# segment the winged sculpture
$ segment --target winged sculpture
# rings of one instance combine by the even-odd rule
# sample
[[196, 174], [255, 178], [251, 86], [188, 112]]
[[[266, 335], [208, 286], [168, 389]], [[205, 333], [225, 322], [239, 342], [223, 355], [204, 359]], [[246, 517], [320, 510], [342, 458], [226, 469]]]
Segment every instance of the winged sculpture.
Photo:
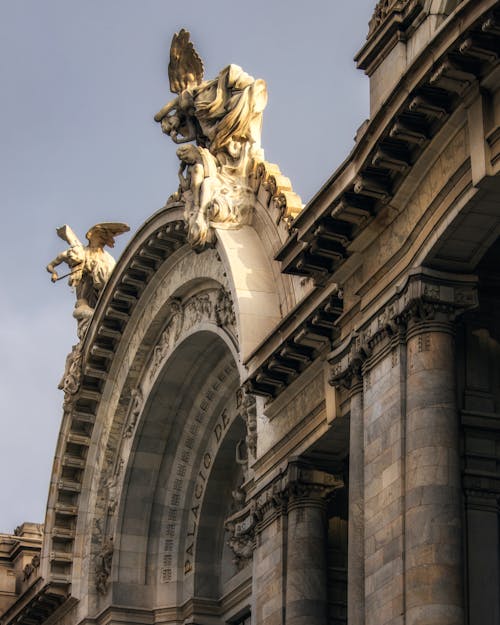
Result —
[[257, 164], [264, 159], [261, 143], [262, 114], [267, 102], [266, 83], [262, 80], [253, 78], [236, 65], [228, 65], [213, 80], [203, 80], [204, 66], [190, 39], [189, 33], [182, 28], [172, 39], [168, 72], [171, 91], [177, 95], [156, 114], [154, 119], [161, 124], [162, 131], [177, 144], [183, 144], [176, 150], [179, 161], [179, 189], [175, 198], [185, 204], [185, 216], [188, 226], [188, 240], [198, 252], [214, 240], [210, 226], [220, 223], [236, 227], [250, 221], [254, 197], [248, 181]]
[[[46, 267], [51, 276], [52, 282], [56, 282], [64, 277], [68, 277], [68, 284], [76, 290], [76, 301], [74, 315], [78, 322], [79, 334], [82, 329], [83, 322], [89, 319], [97, 302], [98, 296], [108, 280], [115, 265], [115, 260], [103, 247], [114, 247], [115, 237], [130, 230], [129, 225], [122, 223], [108, 222], [94, 225], [86, 234], [88, 244], [84, 245], [68, 225], [64, 225], [56, 229], [57, 235], [70, 246], [54, 258]], [[69, 273], [59, 277], [55, 268], [64, 262], [69, 267]]]

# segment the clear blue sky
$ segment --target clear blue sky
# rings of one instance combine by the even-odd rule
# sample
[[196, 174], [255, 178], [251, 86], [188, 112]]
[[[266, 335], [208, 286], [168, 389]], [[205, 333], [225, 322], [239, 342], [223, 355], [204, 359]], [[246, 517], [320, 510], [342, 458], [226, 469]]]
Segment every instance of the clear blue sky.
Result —
[[[278, 163], [283, 173], [291, 178], [295, 190], [306, 203], [345, 158], [353, 146], [354, 133], [368, 115], [368, 80], [354, 65], [352, 58], [364, 43], [375, 0], [285, 0], [241, 2], [226, 0], [179, 2], [165, 0], [0, 0], [0, 204], [2, 229], [1, 264], [3, 271], [2, 304], [0, 308], [0, 532], [10, 532], [23, 521], [43, 522], [52, 461], [62, 414], [62, 393], [57, 388], [71, 344], [76, 342], [75, 323], [71, 315], [75, 298], [63, 280], [53, 286], [44, 266], [64, 247], [54, 228], [68, 222], [81, 238], [89, 227], [98, 221], [126, 221], [133, 231], [151, 214], [161, 207], [177, 185], [175, 147], [151, 117], [170, 97], [167, 74], [169, 44], [174, 31], [186, 27], [205, 63], [205, 77], [212, 78], [228, 63], [240, 64], [249, 74], [267, 80], [270, 101], [264, 115], [263, 142], [267, 160]], [[128, 235], [115, 248], [116, 258], [132, 235]]]

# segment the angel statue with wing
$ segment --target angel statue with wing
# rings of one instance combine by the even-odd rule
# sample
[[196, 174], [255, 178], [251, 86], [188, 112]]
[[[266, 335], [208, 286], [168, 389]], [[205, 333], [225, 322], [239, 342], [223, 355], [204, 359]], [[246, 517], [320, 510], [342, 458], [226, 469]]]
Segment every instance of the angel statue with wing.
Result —
[[171, 91], [178, 95], [156, 114], [155, 119], [176, 144], [195, 143], [177, 148], [177, 155], [181, 162], [179, 172], [180, 183], [178, 196], [185, 205], [185, 216], [188, 226], [188, 239], [195, 250], [200, 251], [214, 239], [209, 226], [223, 223], [227, 227], [236, 227], [250, 222], [254, 197], [249, 184], [249, 178], [258, 163], [264, 159], [261, 143], [262, 113], [268, 100], [265, 82], [247, 75], [238, 65], [230, 65], [223, 69], [214, 80], [203, 81], [203, 64], [192, 43], [186, 30], [182, 29], [172, 39], [168, 71]]
[[[69, 226], [65, 225], [56, 230], [58, 236], [69, 244], [69, 248], [62, 252], [45, 267], [51, 275], [51, 281], [55, 282], [69, 275], [68, 284], [76, 290], [76, 302], [73, 316], [77, 319], [78, 327], [78, 334], [80, 338], [86, 327], [96, 305], [98, 296], [108, 280], [115, 265], [115, 260], [104, 248], [104, 246], [114, 247], [114, 241], [115, 237], [129, 230], [129, 226], [122, 223], [101, 223], [93, 226], [86, 234], [88, 243], [85, 247]], [[69, 273], [59, 277], [55, 268], [62, 263], [66, 263], [70, 269]]]

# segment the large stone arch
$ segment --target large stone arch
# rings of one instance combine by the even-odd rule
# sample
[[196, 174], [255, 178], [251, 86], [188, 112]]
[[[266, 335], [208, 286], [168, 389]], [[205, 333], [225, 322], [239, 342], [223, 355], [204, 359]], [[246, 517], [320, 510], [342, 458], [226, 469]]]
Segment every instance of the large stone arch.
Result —
[[[236, 406], [236, 391], [246, 376], [245, 360], [304, 291], [298, 279], [281, 275], [271, 256], [286, 237], [286, 228], [276, 220], [273, 193], [262, 192], [255, 211], [255, 227], [218, 231], [214, 247], [197, 254], [186, 243], [186, 228], [179, 204], [171, 204], [148, 219], [128, 246], [100, 298], [84, 341], [76, 347], [83, 365], [73, 390], [67, 397], [47, 511], [43, 568], [46, 578], [68, 589], [76, 600], [78, 618], [125, 602], [140, 610], [169, 605], [173, 609], [191, 602], [198, 588], [203, 588], [203, 560], [213, 559], [213, 549], [235, 570], [227, 547], [223, 519], [231, 511], [234, 482], [241, 479], [241, 469], [234, 459], [235, 441], [245, 438], [245, 425]], [[206, 426], [200, 427], [207, 437], [224, 412], [228, 431], [220, 440], [220, 456], [213, 452], [215, 474], [231, 476], [230, 465], [239, 473], [224, 484], [225, 503], [216, 522], [218, 535], [211, 548], [197, 547], [200, 567], [194, 559], [193, 574], [183, 580], [186, 531], [195, 477], [186, 478], [184, 491], [177, 493], [175, 475], [183, 442], [194, 423], [196, 402], [190, 395], [189, 376], [194, 376], [196, 390], [214, 396]], [[179, 553], [167, 553], [165, 532], [167, 508], [166, 499], [174, 494], [184, 501], [184, 516], [179, 521], [174, 543], [179, 546]], [[186, 420], [173, 419], [173, 404], [165, 417], [156, 413], [171, 394], [185, 398], [180, 408]], [[143, 480], [146, 455], [150, 462], [147, 489]], [[258, 184], [268, 184], [269, 172], [261, 170]], [[203, 445], [199, 442], [197, 461], [204, 460]], [[174, 377], [186, 386], [175, 391]], [[148, 445], [159, 446], [156, 453], [146, 452]], [[160, 428], [162, 436], [150, 436], [155, 427]], [[136, 503], [147, 494], [147, 506]], [[216, 583], [217, 592], [223, 591], [221, 579]], [[209, 518], [210, 503], [202, 503]], [[141, 519], [133, 516], [139, 505]], [[194, 471], [196, 460], [185, 472]], [[282, 189], [276, 182], [275, 195]], [[222, 370], [225, 381], [217, 380]], [[218, 488], [210, 486], [212, 497]]]
[[125, 473], [122, 502], [118, 513], [112, 591], [113, 604], [153, 609], [167, 606], [181, 608], [198, 596], [211, 601], [212, 612], [217, 609], [218, 601], [223, 594], [220, 563], [225, 542], [224, 519], [229, 515], [232, 502], [231, 492], [239, 486], [241, 471], [235, 460], [236, 443], [245, 437], [245, 425], [239, 414], [236, 397], [239, 381], [238, 368], [230, 349], [221, 337], [206, 327], [198, 329], [185, 338], [167, 360], [144, 406]]

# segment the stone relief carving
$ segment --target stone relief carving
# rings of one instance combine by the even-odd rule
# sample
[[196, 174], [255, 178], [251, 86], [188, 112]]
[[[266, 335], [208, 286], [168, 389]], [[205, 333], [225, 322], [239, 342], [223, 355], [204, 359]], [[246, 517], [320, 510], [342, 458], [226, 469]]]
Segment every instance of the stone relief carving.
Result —
[[168, 72], [171, 92], [177, 95], [156, 114], [154, 119], [161, 124], [162, 132], [168, 135], [174, 143], [181, 144], [176, 153], [179, 159], [179, 189], [170, 199], [184, 203], [184, 214], [188, 229], [188, 242], [199, 252], [214, 242], [214, 227], [238, 227], [251, 223], [255, 194], [253, 186], [257, 165], [264, 161], [261, 139], [262, 115], [267, 102], [266, 83], [261, 79], [255, 79], [233, 64], [226, 66], [213, 80], [204, 80], [204, 66], [190, 39], [189, 33], [182, 28], [172, 39]]
[[105, 488], [107, 492], [107, 515], [114, 515], [118, 501], [118, 497], [119, 483], [124, 464], [124, 460], [121, 458], [115, 470], [110, 471], [105, 482]]
[[247, 431], [245, 442], [247, 450], [253, 457], [255, 460], [257, 452], [257, 412], [255, 396], [249, 393], [245, 388], [241, 387], [238, 391], [237, 396], [237, 407], [246, 425]]
[[236, 322], [236, 318], [232, 300], [228, 292], [224, 288], [220, 288], [217, 295], [217, 299], [215, 305], [215, 319], [216, 323], [219, 327], [228, 326], [234, 326]]
[[95, 586], [98, 593], [102, 595], [106, 594], [108, 587], [108, 582], [111, 571], [114, 547], [112, 537], [109, 537], [103, 541], [101, 548], [95, 558], [95, 565], [94, 574]]
[[[114, 240], [117, 235], [129, 231], [129, 226], [121, 223], [101, 223], [93, 226], [86, 234], [88, 244], [84, 246], [69, 226], [65, 225], [56, 230], [58, 236], [69, 244], [69, 248], [59, 254], [47, 265], [46, 269], [51, 275], [52, 282], [56, 282], [64, 277], [68, 277], [68, 284], [76, 291], [76, 301], [73, 315], [77, 321], [80, 340], [84, 334], [96, 304], [98, 296], [104, 287], [115, 265], [115, 260], [104, 248], [105, 246], [114, 247]], [[60, 277], [55, 268], [62, 263], [67, 264], [70, 272]]]
[[223, 287], [214, 289], [195, 295], [184, 302], [176, 299], [170, 302], [171, 318], [163, 331], [157, 344], [154, 348], [149, 373], [149, 380], [154, 379], [163, 361], [173, 348], [180, 335], [203, 321], [227, 328], [232, 334], [236, 333], [235, 325], [236, 318], [230, 297]]
[[402, 11], [409, 5], [411, 0], [380, 0], [376, 6], [372, 17], [369, 23], [369, 30], [368, 37], [370, 37], [386, 19], [392, 11]]
[[139, 416], [142, 411], [144, 400], [143, 394], [141, 388], [137, 387], [131, 391], [130, 403], [123, 434], [124, 438], [130, 438], [134, 431]]

